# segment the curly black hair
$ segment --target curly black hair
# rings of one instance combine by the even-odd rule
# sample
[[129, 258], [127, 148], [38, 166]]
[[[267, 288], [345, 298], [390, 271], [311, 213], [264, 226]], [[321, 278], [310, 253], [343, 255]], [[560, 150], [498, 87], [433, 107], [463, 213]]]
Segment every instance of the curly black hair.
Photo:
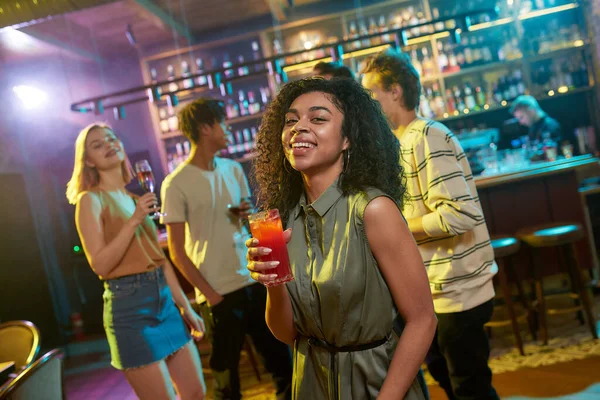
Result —
[[301, 174], [292, 167], [285, 157], [281, 137], [284, 126], [286, 113], [295, 99], [304, 94], [314, 92], [321, 92], [327, 94], [332, 102], [343, 114], [342, 135], [348, 139], [350, 156], [339, 181], [340, 187], [344, 194], [355, 193], [371, 187], [379, 189], [390, 196], [402, 207], [406, 196], [403, 170], [400, 164], [399, 142], [392, 132], [378, 102], [356, 81], [348, 79], [325, 80], [321, 78], [307, 78], [286, 84], [268, 107], [263, 117], [256, 140], [257, 154], [254, 160], [254, 178], [258, 191], [258, 198], [262, 208], [267, 209], [278, 208], [284, 222], [298, 202], [304, 190]]

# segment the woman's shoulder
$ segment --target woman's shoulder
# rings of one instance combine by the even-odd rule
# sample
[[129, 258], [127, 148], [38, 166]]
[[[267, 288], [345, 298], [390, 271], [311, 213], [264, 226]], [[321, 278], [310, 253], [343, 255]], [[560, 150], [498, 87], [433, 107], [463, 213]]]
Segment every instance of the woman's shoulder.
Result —
[[397, 201], [391, 196], [380, 189], [373, 187], [368, 187], [361, 190], [350, 195], [349, 198], [350, 203], [354, 205], [354, 209], [358, 218], [363, 221], [365, 211], [368, 205], [375, 199], [382, 197], [388, 198], [392, 201], [397, 205]]

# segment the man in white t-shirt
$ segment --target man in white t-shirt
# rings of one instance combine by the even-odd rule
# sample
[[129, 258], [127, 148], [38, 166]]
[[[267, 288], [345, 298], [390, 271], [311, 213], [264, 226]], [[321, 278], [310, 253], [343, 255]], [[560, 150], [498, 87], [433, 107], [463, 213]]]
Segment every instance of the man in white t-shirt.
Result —
[[201, 305], [207, 329], [207, 336], [212, 345], [210, 364], [215, 380], [215, 399], [228, 399], [235, 400], [241, 398], [238, 368], [240, 353], [246, 334], [250, 335], [256, 348], [263, 358], [267, 369], [273, 376], [277, 389], [277, 399], [287, 399], [291, 397], [292, 362], [289, 348], [272, 335], [265, 322], [266, 291], [264, 287], [252, 280], [246, 267], [246, 252], [245, 241], [250, 235], [242, 221], [251, 208], [249, 186], [241, 165], [233, 160], [216, 157], [215, 153], [228, 146], [227, 129], [225, 122], [225, 113], [221, 102], [208, 99], [199, 99], [184, 107], [179, 114], [179, 128], [191, 143], [191, 152], [189, 158], [167, 177], [162, 185], [163, 223], [167, 225], [169, 249], [175, 265], [195, 288], [197, 300]]

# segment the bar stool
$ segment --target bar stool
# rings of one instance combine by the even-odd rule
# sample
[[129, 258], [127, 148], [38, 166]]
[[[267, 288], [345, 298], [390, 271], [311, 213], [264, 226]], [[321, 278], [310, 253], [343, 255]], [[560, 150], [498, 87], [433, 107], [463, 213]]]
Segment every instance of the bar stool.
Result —
[[[509, 319], [505, 320], [493, 320], [487, 323], [486, 327], [490, 328], [511, 325], [518, 349], [521, 355], [525, 355], [519, 325], [520, 322], [527, 321], [529, 329], [535, 340], [535, 332], [532, 326], [531, 315], [531, 309], [525, 295], [521, 282], [519, 281], [514, 268], [513, 257], [520, 249], [520, 242], [516, 238], [508, 236], [494, 236], [491, 240], [495, 258], [498, 265], [498, 279], [503, 300], [508, 313]], [[514, 278], [520, 301], [524, 310], [520, 315], [517, 315], [511, 294], [509, 283], [508, 274], [511, 274]]]
[[[517, 237], [531, 247], [533, 259], [533, 275], [535, 288], [536, 302], [541, 339], [544, 345], [548, 343], [548, 337], [547, 316], [549, 315], [584, 311], [586, 315], [588, 324], [593, 337], [598, 338], [595, 319], [590, 298], [585, 286], [575, 244], [585, 237], [585, 232], [581, 225], [574, 223], [550, 223], [521, 229], [517, 233]], [[575, 306], [561, 309], [547, 309], [546, 298], [552, 297], [544, 294], [543, 281], [543, 266], [540, 259], [540, 248], [557, 247], [562, 266], [566, 268], [570, 279], [571, 291], [568, 295], [577, 301]], [[583, 304], [579, 304], [580, 299]]]

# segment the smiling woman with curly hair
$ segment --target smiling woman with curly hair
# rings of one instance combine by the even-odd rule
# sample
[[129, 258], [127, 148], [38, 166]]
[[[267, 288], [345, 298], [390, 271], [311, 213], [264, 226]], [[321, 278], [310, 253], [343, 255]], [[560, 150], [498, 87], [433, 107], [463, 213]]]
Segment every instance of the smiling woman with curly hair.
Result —
[[[284, 87], [266, 112], [257, 139], [257, 157], [255, 161], [255, 176], [263, 209], [278, 208], [287, 229], [285, 233], [294, 280], [284, 285], [269, 286], [266, 316], [267, 325], [278, 339], [293, 346], [294, 356], [293, 399], [423, 399], [425, 394], [416, 377], [433, 337], [436, 323], [427, 277], [419, 252], [400, 211], [405, 193], [399, 159], [399, 146], [379, 106], [361, 86], [352, 80], [342, 79], [328, 81], [314, 78], [293, 82]], [[253, 278], [262, 283], [269, 283], [276, 277], [269, 270], [279, 263], [257, 261], [270, 251], [254, 239], [248, 239], [248, 266]], [[405, 323], [401, 338], [391, 329], [398, 311]]]

